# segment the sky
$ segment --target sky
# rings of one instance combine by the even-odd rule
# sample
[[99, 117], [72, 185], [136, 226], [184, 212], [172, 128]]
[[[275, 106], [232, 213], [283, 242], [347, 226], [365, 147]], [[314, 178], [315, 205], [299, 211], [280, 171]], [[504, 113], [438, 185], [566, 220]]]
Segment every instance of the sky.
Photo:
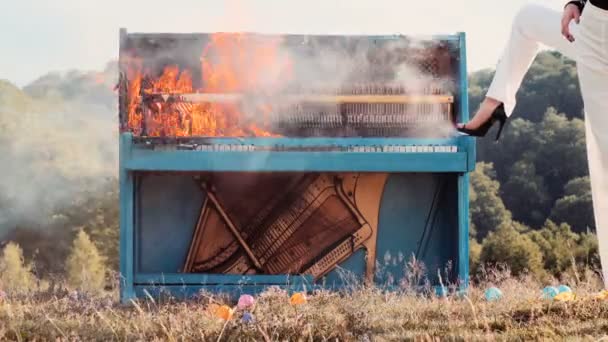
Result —
[[119, 28], [124, 27], [130, 32], [192, 32], [241, 31], [271, 33], [352, 34], [450, 34], [462, 31], [467, 35], [468, 69], [473, 71], [494, 66], [508, 37], [513, 17], [519, 8], [528, 3], [537, 3], [560, 11], [567, 0], [300, 0], [231, 0], [225, 1], [185, 0], [0, 0], [0, 79], [6, 79], [21, 87], [50, 71], [87, 70], [102, 70], [108, 61], [117, 59]]

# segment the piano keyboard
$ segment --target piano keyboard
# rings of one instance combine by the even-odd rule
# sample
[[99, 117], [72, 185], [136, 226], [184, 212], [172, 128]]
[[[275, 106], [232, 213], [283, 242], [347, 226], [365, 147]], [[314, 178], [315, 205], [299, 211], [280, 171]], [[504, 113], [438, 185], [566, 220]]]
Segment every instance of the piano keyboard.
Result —
[[[213, 144], [197, 145], [179, 144], [176, 149], [201, 151], [210, 152], [244, 152], [279, 151], [302, 152], [347, 152], [370, 153], [454, 153], [458, 152], [458, 146], [452, 145], [369, 145], [359, 146], [355, 145], [343, 146], [287, 146], [281, 145], [267, 146], [240, 144]], [[175, 150], [175, 145], [155, 145], [154, 150]]]

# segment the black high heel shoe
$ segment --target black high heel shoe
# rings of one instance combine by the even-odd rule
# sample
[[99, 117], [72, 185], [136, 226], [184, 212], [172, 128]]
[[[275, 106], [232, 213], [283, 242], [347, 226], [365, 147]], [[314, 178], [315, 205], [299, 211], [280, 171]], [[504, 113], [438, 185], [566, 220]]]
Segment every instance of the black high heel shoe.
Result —
[[496, 141], [498, 141], [504, 126], [507, 120], [507, 116], [505, 112], [503, 103], [500, 104], [492, 113], [489, 119], [482, 124], [476, 129], [467, 129], [465, 124], [462, 128], [457, 128], [458, 131], [467, 135], [471, 136], [480, 137], [484, 137], [492, 126], [498, 121], [500, 126], [496, 136]]

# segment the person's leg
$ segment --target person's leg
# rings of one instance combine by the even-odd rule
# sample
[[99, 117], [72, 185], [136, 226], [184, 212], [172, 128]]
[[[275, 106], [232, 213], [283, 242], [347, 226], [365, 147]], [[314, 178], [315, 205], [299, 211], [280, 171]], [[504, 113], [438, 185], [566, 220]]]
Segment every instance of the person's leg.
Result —
[[608, 12], [591, 6], [587, 4], [581, 19], [581, 26], [578, 39], [579, 57], [577, 67], [585, 110], [586, 142], [596, 229], [599, 246], [599, 252], [603, 271], [604, 283], [608, 288], [608, 99]]
[[[487, 120], [496, 107], [502, 102], [507, 116], [511, 115], [516, 103], [515, 97], [524, 77], [542, 45], [555, 49], [570, 58], [576, 59], [576, 41], [572, 43], [566, 40], [561, 34], [561, 19], [562, 13], [539, 5], [525, 5], [515, 16], [512, 26], [511, 34], [496, 68], [495, 75], [484, 100], [481, 104], [477, 113], [465, 127], [474, 129]], [[577, 23], [571, 22], [571, 32], [576, 38], [578, 31]]]
[[[603, 277], [607, 289], [608, 287], [608, 138], [608, 103], [605, 99], [608, 93], [608, 71], [601, 75], [592, 70], [583, 67], [578, 69], [582, 87], [588, 88], [584, 91], [585, 111], [585, 119], [587, 152], [596, 230], [598, 241], [598, 249], [601, 261]], [[603, 90], [603, 94], [598, 93]]]

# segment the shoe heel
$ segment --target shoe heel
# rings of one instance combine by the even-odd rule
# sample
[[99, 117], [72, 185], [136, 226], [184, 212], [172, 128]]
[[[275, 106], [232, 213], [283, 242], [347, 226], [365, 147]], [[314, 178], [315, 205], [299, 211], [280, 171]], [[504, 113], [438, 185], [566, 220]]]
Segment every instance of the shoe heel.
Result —
[[498, 141], [500, 137], [508, 117], [507, 117], [505, 112], [504, 109], [504, 105], [501, 103], [495, 112], [493, 113], [495, 117], [499, 122], [499, 128], [496, 137], [495, 141], [497, 142]]
[[505, 124], [508, 118], [505, 112], [503, 103], [499, 103], [501, 104], [491, 114], [489, 119], [475, 129], [467, 129], [466, 126], [457, 129], [459, 132], [469, 136], [484, 137], [491, 127], [498, 121], [500, 126], [496, 137], [496, 141], [500, 140], [499, 139]]
[[495, 141], [499, 141], [499, 139], [503, 130], [506, 120], [501, 120], [503, 121], [500, 121], [499, 129], [498, 130]]

